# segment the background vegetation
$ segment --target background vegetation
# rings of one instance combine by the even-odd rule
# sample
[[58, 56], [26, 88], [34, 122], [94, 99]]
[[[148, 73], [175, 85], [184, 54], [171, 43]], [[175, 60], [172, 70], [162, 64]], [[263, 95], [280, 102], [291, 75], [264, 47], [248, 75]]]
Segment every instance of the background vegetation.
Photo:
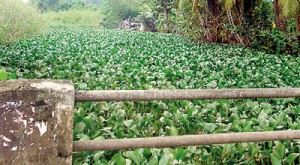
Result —
[[[248, 47], [252, 47], [259, 50], [263, 50], [270, 53], [287, 53], [297, 55], [300, 53], [299, 48], [300, 39], [299, 30], [299, 0], [277, 0], [273, 1], [267, 0], [157, 0], [147, 1], [139, 0], [137, 4], [142, 7], [134, 8], [139, 11], [138, 17], [147, 28], [147, 24], [145, 20], [150, 20], [155, 23], [155, 28], [161, 32], [166, 32], [184, 34], [197, 40], [214, 43], [238, 44]], [[104, 6], [114, 8], [110, 3], [104, 3]], [[133, 17], [131, 15], [123, 15], [121, 19]], [[107, 15], [105, 12], [103, 15]]]
[[48, 21], [46, 22], [51, 25], [61, 25], [65, 24], [78, 25], [84, 25], [100, 27], [100, 11], [97, 9], [90, 8], [80, 9], [75, 9], [77, 8], [68, 10], [60, 11], [56, 11], [58, 12], [53, 11], [43, 14], [43, 19]]
[[[47, 24], [81, 24], [106, 28], [111, 29], [117, 29], [121, 27], [122, 21], [127, 20], [133, 23], [140, 24], [143, 28], [136, 28], [143, 30], [182, 34], [203, 42], [232, 44], [239, 45], [265, 51], [269, 53], [283, 53], [296, 55], [300, 54], [300, 50], [299, 45], [300, 41], [299, 6], [299, 0], [193, 0], [153, 0], [149, 1], [143, 0], [30, 0], [31, 7], [17, 2], [17, 0], [10, 1], [4, 0], [2, 5], [15, 4], [14, 10], [8, 7], [2, 8], [2, 15], [1, 22], [3, 22], [1, 30], [4, 31], [10, 29], [11, 32], [0, 33], [3, 35], [2, 40], [9, 40], [5, 38], [19, 38], [27, 34], [31, 34], [41, 28], [35, 25], [41, 20], [36, 18], [38, 14], [32, 6], [34, 6], [42, 13]], [[3, 15], [8, 15], [13, 19], [21, 19], [13, 21]], [[26, 6], [19, 10], [15, 10], [21, 6]]]
[[17, 0], [1, 0], [0, 3], [0, 44], [9, 44], [21, 38], [25, 37], [29, 35], [37, 34], [39, 32], [43, 29], [43, 25], [40, 14], [39, 13], [37, 9], [32, 6], [21, 3]]

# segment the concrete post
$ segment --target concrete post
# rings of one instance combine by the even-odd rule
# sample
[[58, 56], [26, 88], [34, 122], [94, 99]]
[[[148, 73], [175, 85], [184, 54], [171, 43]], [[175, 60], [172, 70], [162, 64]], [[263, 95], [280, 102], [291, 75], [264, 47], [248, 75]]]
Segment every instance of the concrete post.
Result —
[[72, 134], [73, 118], [74, 96], [75, 91], [71, 81], [49, 80], [9, 80], [9, 81], [0, 81], [0, 164], [17, 164], [32, 165], [36, 164], [65, 165], [63, 164], [72, 165], [72, 148], [73, 138]]

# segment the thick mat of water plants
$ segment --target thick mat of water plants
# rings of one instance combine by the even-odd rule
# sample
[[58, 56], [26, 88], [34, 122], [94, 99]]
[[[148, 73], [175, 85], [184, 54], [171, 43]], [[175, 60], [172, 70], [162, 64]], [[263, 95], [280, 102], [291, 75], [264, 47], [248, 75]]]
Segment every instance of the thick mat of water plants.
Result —
[[[11, 79], [21, 78], [30, 79], [69, 79], [73, 81], [77, 90], [117, 90], [124, 89], [128, 90], [139, 89], [199, 89], [232, 88], [263, 88], [300, 87], [300, 58], [288, 55], [271, 55], [240, 47], [194, 42], [180, 35], [111, 30], [101, 30], [89, 27], [63, 26], [54, 26], [45, 34], [19, 41], [10, 47], [0, 47], [0, 66], [5, 67]], [[279, 130], [294, 129], [300, 129], [300, 103], [299, 98], [289, 99], [262, 99], [173, 101], [127, 102], [97, 102], [77, 103], [74, 114], [74, 140], [104, 139], [165, 136], [197, 134]], [[198, 146], [154, 149], [138, 149], [126, 151], [106, 151], [73, 153], [74, 164], [235, 164], [267, 164], [271, 163], [294, 164], [299, 164], [299, 141], [282, 141], [278, 142], [243, 143], [235, 144]]]

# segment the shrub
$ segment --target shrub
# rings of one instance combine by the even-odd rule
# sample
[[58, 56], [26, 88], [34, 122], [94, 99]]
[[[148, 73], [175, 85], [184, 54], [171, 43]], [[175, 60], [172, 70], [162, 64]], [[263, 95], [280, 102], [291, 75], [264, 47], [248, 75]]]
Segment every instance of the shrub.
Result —
[[252, 42], [252, 47], [256, 49], [262, 50], [268, 53], [274, 54], [279, 53], [298, 55], [300, 54], [300, 45], [298, 42], [297, 35], [294, 33], [287, 34], [282, 32], [278, 30], [274, 30], [270, 31], [263, 31], [259, 32], [254, 42]]
[[19, 2], [21, 1], [15, 0], [1, 0], [0, 3], [0, 44], [9, 44], [14, 41], [25, 37], [29, 35], [31, 35], [35, 34], [41, 30], [43, 26], [42, 21], [41, 21], [39, 12], [33, 7], [29, 5]]
[[139, 14], [136, 1], [132, 0], [105, 0], [102, 9], [102, 23], [105, 28], [114, 29], [114, 28], [118, 28], [120, 25], [121, 21], [130, 18], [134, 18], [138, 16]]

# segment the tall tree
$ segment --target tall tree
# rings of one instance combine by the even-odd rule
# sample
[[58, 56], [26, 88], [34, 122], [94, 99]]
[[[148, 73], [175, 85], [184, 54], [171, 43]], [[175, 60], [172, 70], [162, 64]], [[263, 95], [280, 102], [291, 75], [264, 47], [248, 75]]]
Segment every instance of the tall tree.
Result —
[[164, 30], [168, 30], [169, 28], [168, 16], [169, 12], [166, 0], [161, 0], [161, 4], [163, 9], [164, 21]]
[[276, 27], [277, 29], [281, 29], [280, 17], [280, 13], [279, 8], [280, 10], [279, 5], [279, 0], [274, 0], [273, 5], [274, 3], [273, 7], [274, 5], [274, 14]]
[[58, 11], [56, 10], [61, 10], [63, 6], [67, 3], [65, 0], [30, 0], [31, 3], [37, 5], [37, 6], [41, 11], [46, 12], [50, 10], [51, 12], [51, 10]]
[[300, 0], [280, 0], [278, 4], [281, 9], [282, 13], [283, 16], [281, 17], [290, 18], [295, 17], [296, 27], [298, 33], [300, 31], [299, 18], [299, 10], [300, 4], [299, 6]]
[[[223, 0], [223, 4], [225, 11], [226, 11], [229, 24], [234, 28], [232, 29], [236, 29], [235, 21], [234, 20], [232, 14], [232, 10], [235, 6], [236, 8], [236, 10], [237, 14], [235, 15], [239, 15], [241, 14], [239, 9], [243, 7], [240, 6], [243, 6], [244, 1], [243, 0], [239, 0], [238, 2], [235, 0]], [[245, 45], [241, 36], [236, 32], [234, 32], [234, 35], [238, 43], [241, 43], [239, 44]], [[241, 25], [241, 22], [240, 23]]]
[[175, 0], [156, 0], [156, 2], [158, 5], [157, 7], [162, 9], [163, 17], [163, 31], [168, 32], [170, 32], [169, 21], [169, 15], [172, 8], [176, 6]]
[[217, 17], [218, 13], [218, 10], [217, 9], [219, 4], [218, 4], [217, 0], [206, 0], [207, 4], [207, 5], [212, 13], [214, 17]]

